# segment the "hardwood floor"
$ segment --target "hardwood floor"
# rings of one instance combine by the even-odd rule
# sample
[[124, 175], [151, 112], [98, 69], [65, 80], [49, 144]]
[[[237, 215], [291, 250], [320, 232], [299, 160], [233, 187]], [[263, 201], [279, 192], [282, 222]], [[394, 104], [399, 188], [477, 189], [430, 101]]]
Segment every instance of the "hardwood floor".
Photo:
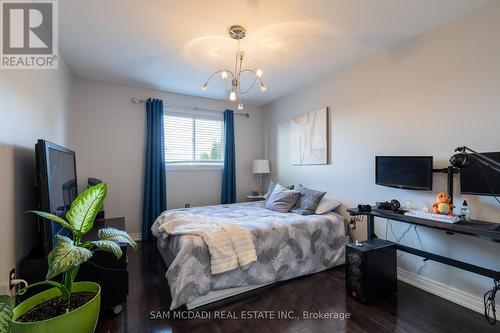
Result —
[[[212, 319], [150, 319], [150, 312], [164, 311], [168, 313], [170, 302], [170, 294], [164, 274], [165, 270], [154, 243], [141, 243], [137, 252], [129, 251], [130, 292], [122, 313], [115, 317], [104, 317], [100, 319], [96, 332], [190, 332], [298, 332], [302, 333], [331, 332], [500, 332], [500, 324], [491, 327], [484, 319], [482, 315], [445, 300], [404, 283], [400, 282], [398, 295], [373, 305], [364, 305], [345, 295], [343, 267], [292, 280], [272, 287], [261, 293], [211, 311]], [[293, 311], [297, 319], [214, 319], [215, 315], [232, 314], [240, 317], [253, 314], [253, 310], [269, 311], [266, 316], [277, 315], [279, 311]], [[308, 319], [303, 317], [303, 311], [329, 313], [350, 313], [350, 319]], [[200, 316], [208, 312], [198, 312]]]

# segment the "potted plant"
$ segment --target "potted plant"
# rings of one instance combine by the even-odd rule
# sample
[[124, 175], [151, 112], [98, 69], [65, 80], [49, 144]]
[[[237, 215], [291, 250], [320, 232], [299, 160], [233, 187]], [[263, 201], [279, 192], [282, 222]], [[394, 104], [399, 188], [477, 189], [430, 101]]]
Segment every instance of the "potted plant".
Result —
[[[105, 251], [113, 253], [119, 259], [122, 254], [120, 243], [128, 244], [135, 250], [138, 246], [126, 232], [112, 228], [103, 228], [98, 231], [98, 240], [85, 241], [81, 238], [92, 229], [95, 218], [101, 208], [107, 192], [107, 184], [101, 183], [89, 188], [83, 192], [75, 199], [66, 215], [66, 220], [50, 213], [35, 211], [30, 211], [44, 218], [58, 223], [64, 228], [70, 231], [71, 237], [56, 235], [56, 244], [48, 256], [48, 270], [45, 281], [32, 284], [20, 290], [16, 294], [22, 294], [28, 289], [36, 286], [47, 285], [52, 288], [37, 294], [26, 300], [13, 309], [11, 307], [11, 298], [4, 296], [0, 298], [0, 333], [8, 332], [10, 327], [13, 333], [28, 332], [32, 333], [41, 332], [56, 333], [60, 332], [85, 333], [94, 332], [97, 323], [100, 307], [100, 286], [93, 282], [74, 282], [75, 278], [81, 264], [90, 259], [95, 251]], [[62, 274], [61, 282], [50, 280]]]

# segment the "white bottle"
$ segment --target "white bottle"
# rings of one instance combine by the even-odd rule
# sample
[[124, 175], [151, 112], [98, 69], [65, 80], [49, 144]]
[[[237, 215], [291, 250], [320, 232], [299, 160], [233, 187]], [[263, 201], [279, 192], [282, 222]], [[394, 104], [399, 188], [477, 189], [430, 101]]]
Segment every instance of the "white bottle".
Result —
[[411, 199], [406, 199], [405, 205], [405, 209], [406, 211], [410, 211], [412, 210], [412, 206]]
[[469, 221], [470, 219], [470, 209], [466, 200], [464, 200], [462, 206], [460, 210], [460, 213], [464, 220]]

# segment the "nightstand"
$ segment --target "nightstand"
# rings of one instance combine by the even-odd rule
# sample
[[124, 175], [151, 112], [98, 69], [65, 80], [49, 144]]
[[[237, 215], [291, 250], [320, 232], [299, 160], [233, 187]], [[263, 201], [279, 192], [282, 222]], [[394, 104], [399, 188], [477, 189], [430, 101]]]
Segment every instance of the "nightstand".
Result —
[[246, 197], [246, 201], [249, 202], [259, 201], [263, 201], [265, 200], [265, 196], [263, 195], [259, 195], [255, 196], [251, 195], [247, 195]]

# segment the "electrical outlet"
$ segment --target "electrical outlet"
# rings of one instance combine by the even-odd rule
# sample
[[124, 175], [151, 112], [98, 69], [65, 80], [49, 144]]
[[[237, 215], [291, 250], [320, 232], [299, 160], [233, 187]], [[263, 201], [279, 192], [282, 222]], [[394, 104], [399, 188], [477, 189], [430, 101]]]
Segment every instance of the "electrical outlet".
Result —
[[190, 203], [186, 203], [185, 206], [185, 208], [190, 208], [191, 207]]
[[14, 268], [9, 272], [9, 276], [8, 280], [0, 281], [0, 295], [2, 295], [13, 296], [14, 292], [15, 292], [14, 287], [11, 282], [14, 278], [15, 280], [15, 268]]
[[13, 268], [9, 273], [9, 290], [11, 290], [15, 287], [12, 283], [13, 280], [17, 278], [16, 277], [15, 268]]

